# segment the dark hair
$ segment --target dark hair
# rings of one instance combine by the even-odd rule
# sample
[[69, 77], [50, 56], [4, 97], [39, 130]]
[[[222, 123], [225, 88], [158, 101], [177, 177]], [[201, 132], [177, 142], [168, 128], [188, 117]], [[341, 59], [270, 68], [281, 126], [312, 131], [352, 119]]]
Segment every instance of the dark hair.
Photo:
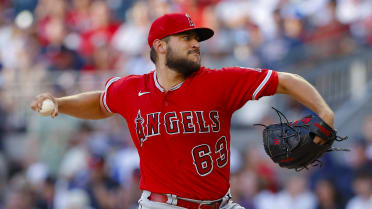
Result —
[[150, 58], [153, 63], [156, 64], [157, 56], [157, 54], [154, 48], [155, 47], [151, 47], [150, 54]]
[[365, 165], [367, 166], [364, 166], [356, 170], [354, 174], [354, 180], [360, 179], [367, 180], [372, 180], [372, 169], [369, 165]]
[[334, 180], [330, 177], [322, 177], [317, 181], [317, 185], [319, 182], [328, 184], [328, 185], [331, 189], [333, 193], [332, 196], [333, 200], [337, 207], [338, 208], [344, 208], [344, 207], [346, 200], [344, 196], [344, 193], [342, 193], [339, 187]]
[[[157, 56], [158, 58], [157, 53], [153, 46], [152, 45], [150, 52], [150, 58], [153, 63], [156, 64], [157, 58]], [[169, 40], [169, 36], [164, 37], [166, 38], [160, 39], [166, 42], [167, 44]]]

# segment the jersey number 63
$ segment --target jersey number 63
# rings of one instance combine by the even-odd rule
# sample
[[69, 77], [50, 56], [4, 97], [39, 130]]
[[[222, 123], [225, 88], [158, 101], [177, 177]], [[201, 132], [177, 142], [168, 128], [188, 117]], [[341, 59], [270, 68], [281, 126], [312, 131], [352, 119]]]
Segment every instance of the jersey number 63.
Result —
[[[195, 146], [192, 150], [191, 152], [196, 170], [199, 175], [204, 176], [205, 176], [211, 173], [213, 169], [213, 159], [211, 154], [212, 154], [210, 145], [206, 144], [200, 144], [202, 145]], [[215, 145], [215, 153], [219, 155], [216, 159], [216, 163], [219, 168], [221, 168], [227, 165], [228, 161], [228, 154], [227, 141], [225, 136], [222, 136], [222, 137], [218, 139]]]

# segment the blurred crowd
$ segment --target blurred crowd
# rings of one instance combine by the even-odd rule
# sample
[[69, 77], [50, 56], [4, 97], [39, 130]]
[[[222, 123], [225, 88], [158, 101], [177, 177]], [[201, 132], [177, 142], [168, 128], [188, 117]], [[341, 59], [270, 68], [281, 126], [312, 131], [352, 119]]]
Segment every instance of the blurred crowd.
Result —
[[[0, 0], [0, 102], [0, 208], [9, 209], [86, 209], [131, 209], [136, 207], [141, 192], [138, 187], [139, 178], [138, 157], [131, 141], [125, 122], [119, 117], [98, 121], [83, 121], [61, 115], [55, 119], [43, 118], [28, 110], [28, 104], [32, 97], [47, 90], [58, 97], [82, 91], [102, 89], [107, 78], [113, 75], [143, 74], [155, 69], [149, 58], [149, 48], [147, 44], [147, 35], [151, 22], [157, 17], [168, 12], [187, 12], [198, 26], [212, 27], [216, 36], [202, 44], [202, 63], [208, 67], [241, 66], [279, 69], [288, 66], [308, 66], [349, 55], [361, 48], [372, 47], [372, 1], [366, 0], [138, 0]], [[354, 136], [348, 153], [327, 154], [322, 160], [325, 166], [297, 172], [281, 169], [272, 163], [264, 153], [259, 138], [251, 139], [250, 147], [231, 148], [231, 187], [233, 199], [248, 209], [372, 209], [372, 116], [366, 116], [363, 129], [355, 131], [363, 134]], [[300, 110], [293, 108], [293, 114]], [[266, 122], [274, 119], [263, 118]]]
[[215, 37], [203, 45], [205, 65], [220, 66], [228, 64], [256, 66], [276, 68], [282, 63], [303, 61], [308, 64], [324, 59], [349, 53], [355, 48], [372, 45], [372, 33], [371, 2], [366, 0], [318, 0], [308, 1], [274, 0], [269, 1], [247, 0], [143, 0], [139, 1], [129, 0], [57, 0], [53, 1], [43, 0], [0, 0], [0, 37], [1, 51], [0, 62], [3, 69], [26, 68], [39, 65], [53, 71], [72, 69], [80, 71], [109, 71], [122, 74], [142, 74], [154, 68], [148, 58], [147, 33], [152, 20], [167, 12], [187, 12], [193, 19], [196, 25], [211, 27], [216, 33]]

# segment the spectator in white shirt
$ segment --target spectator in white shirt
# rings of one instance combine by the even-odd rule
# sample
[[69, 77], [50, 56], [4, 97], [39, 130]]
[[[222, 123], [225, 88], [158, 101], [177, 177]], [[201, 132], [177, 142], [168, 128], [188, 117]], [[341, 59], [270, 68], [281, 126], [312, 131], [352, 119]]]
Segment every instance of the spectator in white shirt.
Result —
[[357, 170], [353, 184], [353, 189], [355, 193], [355, 195], [348, 203], [346, 207], [346, 209], [372, 209], [372, 170], [362, 169], [358, 171]]

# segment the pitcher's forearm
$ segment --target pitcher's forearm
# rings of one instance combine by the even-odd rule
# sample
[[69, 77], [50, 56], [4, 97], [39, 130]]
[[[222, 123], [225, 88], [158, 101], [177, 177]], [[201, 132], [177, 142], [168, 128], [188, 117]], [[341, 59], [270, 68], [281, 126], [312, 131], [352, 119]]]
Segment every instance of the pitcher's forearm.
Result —
[[280, 84], [278, 88], [277, 93], [282, 94], [287, 94], [313, 111], [318, 114], [320, 118], [321, 118], [331, 126], [333, 126], [334, 120], [334, 114], [332, 110], [325, 101], [316, 89], [308, 82], [300, 76], [293, 74], [283, 73], [279, 73]]
[[105, 118], [111, 116], [107, 112], [103, 111], [100, 105], [100, 101], [101, 91], [95, 91], [93, 92], [88, 92], [69, 96], [58, 98], [56, 100], [58, 104], [58, 108], [59, 112], [65, 114], [79, 118], [84, 119], [100, 119]]

